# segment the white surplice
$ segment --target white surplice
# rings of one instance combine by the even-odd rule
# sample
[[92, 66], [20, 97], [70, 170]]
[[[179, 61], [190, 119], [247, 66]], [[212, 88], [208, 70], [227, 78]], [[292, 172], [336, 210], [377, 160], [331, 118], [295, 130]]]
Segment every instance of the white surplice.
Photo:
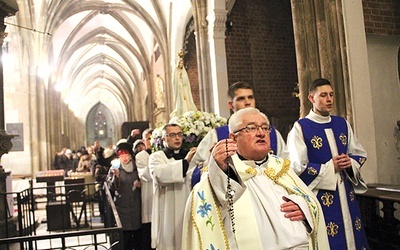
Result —
[[182, 226], [185, 206], [187, 198], [191, 190], [191, 184], [192, 168], [188, 170], [185, 177], [183, 177], [183, 160], [176, 160], [173, 158], [168, 159], [163, 151], [158, 151], [151, 154], [149, 158], [149, 167], [154, 183], [153, 211], [152, 218], [152, 247], [162, 250], [177, 250], [181, 249], [182, 239]]
[[141, 185], [142, 210], [142, 223], [147, 223], [151, 222], [152, 211], [153, 201], [153, 182], [148, 165], [149, 165], [149, 153], [145, 150], [143, 150], [137, 154], [136, 154], [135, 158]]

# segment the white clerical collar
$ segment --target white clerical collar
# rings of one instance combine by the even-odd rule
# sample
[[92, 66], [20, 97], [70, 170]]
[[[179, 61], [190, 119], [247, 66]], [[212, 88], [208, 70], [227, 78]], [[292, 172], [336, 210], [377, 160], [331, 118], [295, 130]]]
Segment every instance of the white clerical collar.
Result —
[[311, 109], [309, 113], [306, 117], [307, 118], [308, 118], [313, 121], [319, 123], [328, 123], [331, 121], [331, 117], [330, 115], [326, 116], [323, 116], [316, 113]]
[[174, 153], [177, 154], [180, 152], [180, 149], [176, 149], [178, 150], [173, 150]]

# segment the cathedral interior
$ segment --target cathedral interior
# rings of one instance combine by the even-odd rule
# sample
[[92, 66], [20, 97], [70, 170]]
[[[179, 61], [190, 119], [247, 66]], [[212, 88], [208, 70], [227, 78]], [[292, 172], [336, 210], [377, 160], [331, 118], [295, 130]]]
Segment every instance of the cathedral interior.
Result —
[[72, 1], [48, 0], [0, 0], [0, 58], [0, 169], [12, 174], [13, 178], [33, 178], [37, 172], [51, 169], [54, 155], [63, 148], [77, 149], [99, 141], [102, 147], [110, 147], [122, 138], [126, 138], [131, 129], [148, 127], [157, 128], [168, 122], [175, 107], [174, 73], [182, 58], [190, 84], [192, 97], [197, 110], [216, 114], [227, 119], [230, 115], [227, 91], [232, 82], [243, 81], [251, 83], [255, 91], [256, 106], [267, 115], [285, 139], [294, 122], [308, 113], [311, 107], [307, 97], [308, 85], [316, 78], [323, 77], [332, 81], [335, 94], [334, 114], [345, 117], [350, 123], [357, 137], [368, 153], [368, 160], [362, 170], [363, 177], [368, 184], [400, 185], [400, 4], [398, 0], [323, 1], [301, 0], [241, 0], [76, 0]]
[[240, 1], [125, 1], [121, 0], [63, 1], [30, 0], [21, 2], [2, 0], [2, 91], [3, 113], [1, 128], [6, 139], [12, 134], [13, 150], [6, 144], [2, 158], [3, 167], [11, 169], [14, 175], [33, 176], [36, 171], [50, 169], [53, 155], [64, 147], [73, 149], [92, 144], [96, 139], [105, 147], [113, 144], [126, 135], [122, 128], [124, 123], [144, 122], [154, 128], [167, 123], [174, 106], [172, 76], [179, 60], [178, 53], [182, 50], [182, 56], [189, 79], [194, 102], [198, 110], [215, 113], [223, 117], [230, 117], [226, 92], [229, 85], [237, 81], [248, 81], [254, 85], [258, 108], [266, 113], [284, 136], [295, 121], [306, 114], [310, 108], [306, 91], [308, 84], [317, 77], [325, 77], [333, 82], [336, 95], [335, 113], [346, 117], [354, 127], [355, 132], [368, 151], [368, 171], [364, 174], [368, 182], [399, 183], [399, 130], [396, 124], [400, 117], [399, 102], [399, 5], [397, 1], [386, 0], [384, 4], [376, 4], [371, 0], [360, 1], [354, 5], [339, 1], [315, 5], [310, 1], [273, 1], [261, 2], [256, 0]]

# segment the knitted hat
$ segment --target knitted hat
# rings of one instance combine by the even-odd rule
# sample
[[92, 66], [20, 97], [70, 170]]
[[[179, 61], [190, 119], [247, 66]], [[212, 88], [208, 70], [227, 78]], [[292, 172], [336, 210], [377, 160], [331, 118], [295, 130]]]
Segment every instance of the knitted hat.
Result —
[[116, 152], [118, 156], [120, 154], [118, 153], [120, 150], [124, 150], [128, 152], [129, 154], [133, 155], [132, 145], [130, 143], [124, 142], [120, 142], [120, 143], [116, 145], [115, 152]]

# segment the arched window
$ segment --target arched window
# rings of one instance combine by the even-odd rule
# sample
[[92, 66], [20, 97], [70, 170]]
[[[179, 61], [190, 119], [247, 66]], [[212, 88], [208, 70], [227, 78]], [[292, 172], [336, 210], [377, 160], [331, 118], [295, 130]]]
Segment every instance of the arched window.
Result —
[[95, 133], [94, 138], [97, 139], [102, 139], [107, 138], [107, 119], [104, 113], [101, 109], [101, 106], [99, 106], [94, 119], [94, 129]]

